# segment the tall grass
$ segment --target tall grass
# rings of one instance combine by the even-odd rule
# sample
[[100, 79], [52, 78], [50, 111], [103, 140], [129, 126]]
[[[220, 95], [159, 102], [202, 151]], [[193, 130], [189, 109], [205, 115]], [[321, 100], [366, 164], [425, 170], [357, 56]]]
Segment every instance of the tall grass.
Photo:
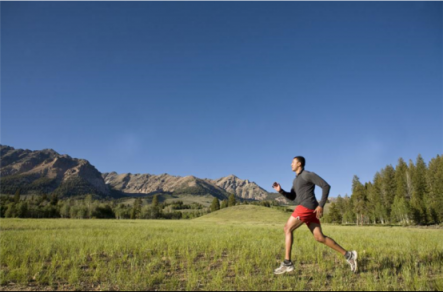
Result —
[[360, 251], [359, 274], [353, 274], [343, 257], [327, 247], [316, 242], [306, 226], [302, 226], [295, 234], [293, 257], [296, 267], [295, 272], [279, 276], [272, 275], [284, 256], [284, 241], [283, 226], [290, 214], [254, 206], [241, 206], [224, 210], [199, 219], [186, 221], [101, 220], [1, 219], [0, 224], [0, 278], [2, 290], [36, 288], [79, 290], [314, 290], [443, 290], [443, 232], [439, 230], [427, 230], [403, 228], [322, 226], [324, 233], [332, 237], [345, 248]]

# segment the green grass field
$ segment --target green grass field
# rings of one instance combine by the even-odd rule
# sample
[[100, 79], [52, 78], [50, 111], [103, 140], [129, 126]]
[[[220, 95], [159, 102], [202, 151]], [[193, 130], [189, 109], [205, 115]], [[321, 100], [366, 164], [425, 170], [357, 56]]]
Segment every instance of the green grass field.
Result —
[[279, 276], [272, 275], [284, 256], [284, 239], [283, 226], [291, 214], [272, 209], [255, 206], [239, 206], [219, 211], [193, 220], [168, 221], [140, 220], [122, 220], [0, 219], [1, 267], [0, 274], [1, 290], [225, 290], [443, 290], [443, 230], [394, 227], [347, 227], [323, 225], [324, 234], [333, 238], [345, 248], [359, 250], [359, 273], [353, 275], [342, 256], [314, 240], [307, 227], [303, 226], [295, 232], [293, 259], [297, 267], [294, 272]]

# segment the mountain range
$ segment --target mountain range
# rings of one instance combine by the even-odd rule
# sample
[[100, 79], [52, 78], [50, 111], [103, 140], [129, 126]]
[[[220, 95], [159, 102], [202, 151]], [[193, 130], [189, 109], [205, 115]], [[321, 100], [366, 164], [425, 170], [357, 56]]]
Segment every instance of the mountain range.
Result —
[[91, 193], [104, 198], [109, 197], [144, 196], [162, 193], [196, 195], [194, 196], [210, 195], [222, 200], [228, 198], [230, 194], [234, 194], [237, 198], [251, 200], [265, 200], [271, 195], [253, 181], [243, 180], [232, 174], [218, 179], [198, 178], [194, 176], [174, 176], [166, 173], [158, 175], [148, 174], [133, 174], [129, 173], [119, 174], [115, 172], [102, 173], [84, 159], [73, 158], [66, 154], [62, 155], [51, 149], [46, 149], [33, 151], [26, 149], [17, 149], [4, 145], [0, 145], [0, 175], [1, 179], [0, 190], [2, 194], [13, 194], [19, 189], [22, 194], [56, 193], [61, 197], [66, 197]]

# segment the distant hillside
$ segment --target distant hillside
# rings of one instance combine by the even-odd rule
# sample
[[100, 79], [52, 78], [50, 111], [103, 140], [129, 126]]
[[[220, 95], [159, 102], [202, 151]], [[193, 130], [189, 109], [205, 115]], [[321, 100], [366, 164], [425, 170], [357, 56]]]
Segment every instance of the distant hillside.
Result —
[[110, 192], [109, 187], [105, 184], [100, 172], [86, 160], [73, 158], [68, 155], [62, 155], [51, 149], [46, 149], [39, 151], [35, 151], [18, 149], [0, 144], [1, 165], [0, 170], [1, 181], [0, 188], [1, 194], [14, 194], [18, 188], [22, 194], [56, 193], [62, 197], [76, 195], [81, 195], [90, 193], [102, 196], [109, 196]]
[[166, 174], [157, 175], [145, 174], [133, 174], [129, 173], [123, 174], [118, 174], [114, 172], [102, 174], [105, 183], [110, 185], [113, 189], [121, 192], [124, 194], [136, 196], [142, 194], [169, 193], [177, 195], [184, 194], [192, 194], [200, 196], [211, 195], [222, 200], [228, 198], [231, 193], [242, 199], [257, 200], [265, 200], [269, 194], [255, 183], [248, 180], [242, 180], [236, 176], [232, 175], [215, 180], [207, 179], [201, 179], [194, 176], [187, 176], [183, 177]]
[[255, 183], [248, 180], [243, 180], [234, 175], [230, 175], [216, 180], [204, 179], [207, 181], [225, 190], [230, 193], [234, 193], [237, 197], [245, 199], [260, 200], [265, 200], [269, 193]]

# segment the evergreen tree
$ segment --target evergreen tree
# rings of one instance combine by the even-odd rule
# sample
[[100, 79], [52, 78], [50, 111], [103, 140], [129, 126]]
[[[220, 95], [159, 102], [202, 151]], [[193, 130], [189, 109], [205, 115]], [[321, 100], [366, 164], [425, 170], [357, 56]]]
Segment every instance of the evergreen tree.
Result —
[[408, 189], [408, 167], [404, 160], [400, 158], [396, 167], [395, 172], [396, 192], [396, 196], [394, 200], [394, 204], [393, 209], [395, 208], [395, 214], [391, 214], [391, 218], [395, 218], [396, 222], [400, 222], [403, 224], [410, 224], [411, 214], [409, 203], [410, 199], [410, 195]]
[[16, 217], [21, 218], [27, 218], [28, 208], [28, 202], [24, 201], [20, 202], [16, 205]]
[[427, 203], [428, 222], [434, 224], [438, 224], [443, 222], [443, 157], [438, 155], [437, 157], [432, 159], [429, 164], [426, 179], [429, 192]]
[[404, 224], [402, 225], [406, 225], [410, 224], [409, 217], [408, 218], [409, 210], [409, 206], [407, 203], [406, 199], [400, 195], [396, 195], [394, 199], [394, 202], [392, 206], [391, 219], [394, 222], [398, 222]]
[[48, 197], [46, 193], [43, 193], [41, 197], [40, 204], [47, 202], [48, 202]]
[[383, 224], [387, 223], [388, 219], [389, 219], [387, 207], [383, 204], [382, 200], [383, 198], [382, 194], [383, 184], [383, 180], [382, 175], [378, 172], [377, 172], [374, 177], [374, 181], [372, 185], [371, 192], [371, 200], [373, 200], [372, 205], [375, 219], [376, 217], [376, 222]]
[[344, 199], [339, 194], [338, 196], [335, 204], [342, 219], [339, 223], [343, 224], [343, 221], [344, 215], [346, 211], [346, 203]]
[[162, 214], [158, 198], [158, 195], [154, 195], [152, 203], [150, 210], [150, 214], [149, 215], [150, 219], [157, 219], [161, 218]]
[[377, 194], [376, 195], [374, 189], [375, 191], [374, 185], [370, 182], [368, 182], [366, 187], [367, 187], [366, 191], [367, 197], [367, 203], [366, 201], [367, 211], [368, 221], [371, 223], [375, 224], [377, 220], [377, 218], [375, 210], [376, 202], [377, 202], [376, 198]]
[[356, 224], [359, 225], [359, 224], [363, 225], [364, 221], [364, 217], [366, 214], [366, 192], [365, 188], [360, 182], [358, 176], [354, 175], [353, 179], [352, 188], [352, 193], [351, 198], [352, 196], [354, 210], [356, 217]]
[[214, 212], [220, 210], [220, 203], [218, 199], [216, 198], [214, 198], [212, 203], [211, 206], [211, 212]]
[[152, 207], [157, 208], [155, 207], [159, 207], [158, 195], [154, 195], [152, 203]]
[[334, 223], [341, 223], [342, 221], [342, 216], [340, 212], [338, 207], [337, 207], [336, 203], [331, 203], [329, 207], [328, 218], [329, 218], [329, 222]]
[[59, 200], [58, 198], [58, 194], [54, 193], [51, 196], [50, 204], [54, 206], [56, 206]]
[[133, 215], [131, 212], [131, 219], [137, 219], [141, 218], [142, 200], [141, 198], [137, 198], [135, 201], [133, 209]]
[[221, 205], [220, 209], [223, 209], [228, 207], [228, 200], [223, 200]]
[[346, 224], [351, 224], [356, 222], [355, 219], [355, 215], [353, 211], [353, 204], [352, 199], [345, 195], [344, 201], [345, 203], [345, 210], [346, 210], [343, 216], [343, 222]]
[[15, 193], [14, 198], [15, 205], [16, 203], [17, 205], [20, 201], [20, 195], [21, 191], [20, 188], [18, 188]]
[[414, 167], [412, 177], [413, 191], [411, 201], [411, 206], [413, 210], [414, 216], [414, 221], [418, 224], [427, 224], [426, 201], [427, 188], [426, 181], [426, 175], [427, 167], [421, 155], [418, 155], [416, 162], [415, 169]]
[[231, 194], [229, 197], [228, 203], [228, 207], [232, 207], [236, 205], [236, 199], [234, 194]]
[[151, 213], [150, 218], [153, 219], [158, 219], [162, 217], [162, 213], [159, 207], [153, 207], [150, 209]]
[[386, 209], [386, 212], [388, 215], [387, 219], [389, 219], [389, 215], [391, 212], [392, 205], [395, 197], [396, 192], [395, 171], [392, 165], [388, 165], [383, 169], [381, 174], [382, 176], [382, 186], [381, 193], [382, 197], [381, 199], [382, 203]]
[[396, 191], [396, 195], [403, 198], [408, 199], [407, 194], [408, 194], [407, 185], [407, 165], [404, 160], [400, 158], [396, 167], [395, 172]]

